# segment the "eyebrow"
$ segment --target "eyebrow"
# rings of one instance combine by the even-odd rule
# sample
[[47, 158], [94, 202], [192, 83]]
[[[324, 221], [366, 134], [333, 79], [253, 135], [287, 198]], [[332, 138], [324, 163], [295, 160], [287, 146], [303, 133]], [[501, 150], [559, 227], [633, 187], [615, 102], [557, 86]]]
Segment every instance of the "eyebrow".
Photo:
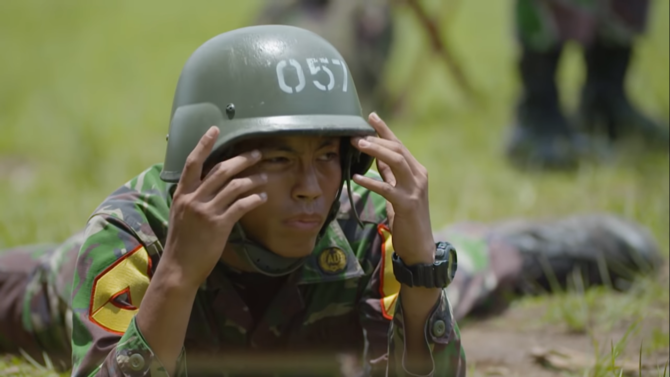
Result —
[[[297, 151], [287, 144], [282, 140], [274, 140], [263, 143], [259, 146], [259, 149], [264, 150], [273, 150], [285, 152], [290, 153], [297, 153]], [[325, 140], [319, 145], [317, 149], [321, 149], [325, 147], [331, 146], [335, 144], [335, 139], [331, 138]]]

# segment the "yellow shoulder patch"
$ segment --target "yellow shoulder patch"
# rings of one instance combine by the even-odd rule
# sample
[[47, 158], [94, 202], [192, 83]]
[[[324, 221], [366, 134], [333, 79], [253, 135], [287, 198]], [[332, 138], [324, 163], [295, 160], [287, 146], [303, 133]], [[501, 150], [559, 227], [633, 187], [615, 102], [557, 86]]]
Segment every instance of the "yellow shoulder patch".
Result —
[[393, 272], [392, 257], [394, 250], [392, 240], [392, 235], [388, 227], [382, 225], [378, 225], [378, 232], [382, 238], [382, 245], [381, 249], [382, 257], [382, 267], [380, 271], [380, 296], [381, 294], [380, 304], [383, 316], [388, 320], [392, 320], [394, 314], [396, 302], [400, 289], [400, 283], [397, 281]]
[[149, 276], [151, 269], [151, 261], [145, 248], [141, 246], [129, 252], [99, 274], [95, 279], [92, 290], [89, 311], [89, 319], [107, 331], [123, 335], [135, 314], [139, 311], [139, 307], [149, 285], [150, 280]]

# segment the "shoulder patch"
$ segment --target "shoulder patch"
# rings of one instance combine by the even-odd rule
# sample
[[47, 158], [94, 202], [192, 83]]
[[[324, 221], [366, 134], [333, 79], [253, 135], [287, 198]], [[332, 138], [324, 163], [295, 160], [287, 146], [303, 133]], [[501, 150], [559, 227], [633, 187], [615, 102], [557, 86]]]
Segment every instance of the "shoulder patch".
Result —
[[125, 332], [135, 314], [139, 311], [139, 307], [149, 285], [150, 280], [151, 260], [144, 247], [140, 246], [127, 253], [116, 261], [96, 277], [93, 284], [89, 308], [89, 317], [90, 321], [110, 332], [122, 335]]
[[389, 229], [386, 225], [380, 224], [377, 229], [382, 239], [381, 254], [382, 252], [380, 275], [380, 282], [379, 286], [381, 298], [380, 303], [382, 314], [387, 320], [392, 320], [394, 315], [397, 298], [400, 290], [400, 284], [396, 279], [393, 271], [392, 258], [394, 250], [392, 240], [392, 235]]

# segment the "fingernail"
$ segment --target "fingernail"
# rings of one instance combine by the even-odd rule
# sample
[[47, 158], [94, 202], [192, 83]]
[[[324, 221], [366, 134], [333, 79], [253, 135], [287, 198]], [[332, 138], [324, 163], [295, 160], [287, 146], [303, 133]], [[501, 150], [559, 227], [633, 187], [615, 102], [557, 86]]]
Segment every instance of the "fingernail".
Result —
[[261, 155], [260, 151], [256, 150], [252, 151], [251, 154], [252, 158], [256, 159], [261, 157]]
[[215, 126], [211, 126], [206, 133], [207, 136], [210, 137], [214, 137], [214, 135], [215, 133], [218, 128]]
[[368, 147], [370, 144], [367, 140], [363, 139], [361, 139], [358, 141], [358, 145], [362, 147]]
[[266, 200], [267, 198], [267, 194], [264, 192], [260, 193], [259, 196], [260, 196], [262, 200]]
[[381, 121], [380, 117], [375, 113], [377, 112], [373, 112], [370, 114], [370, 118], [371, 117], [373, 121], [377, 122]]
[[358, 174], [355, 174], [351, 177], [355, 180], [359, 180], [362, 176]]
[[265, 182], [266, 180], [267, 182], [267, 175], [264, 173], [260, 175], [261, 180]]

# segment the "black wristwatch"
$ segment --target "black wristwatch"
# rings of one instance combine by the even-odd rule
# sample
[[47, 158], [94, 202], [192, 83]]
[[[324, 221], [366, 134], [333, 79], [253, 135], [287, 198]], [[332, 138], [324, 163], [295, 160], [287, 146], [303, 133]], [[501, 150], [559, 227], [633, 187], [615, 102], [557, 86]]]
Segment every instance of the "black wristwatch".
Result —
[[446, 242], [438, 242], [436, 245], [435, 262], [432, 264], [426, 264], [406, 265], [394, 251], [392, 259], [394, 275], [399, 283], [405, 284], [411, 287], [440, 288], [444, 288], [448, 286], [454, 278], [457, 267], [457, 257], [455, 248], [450, 244]]

